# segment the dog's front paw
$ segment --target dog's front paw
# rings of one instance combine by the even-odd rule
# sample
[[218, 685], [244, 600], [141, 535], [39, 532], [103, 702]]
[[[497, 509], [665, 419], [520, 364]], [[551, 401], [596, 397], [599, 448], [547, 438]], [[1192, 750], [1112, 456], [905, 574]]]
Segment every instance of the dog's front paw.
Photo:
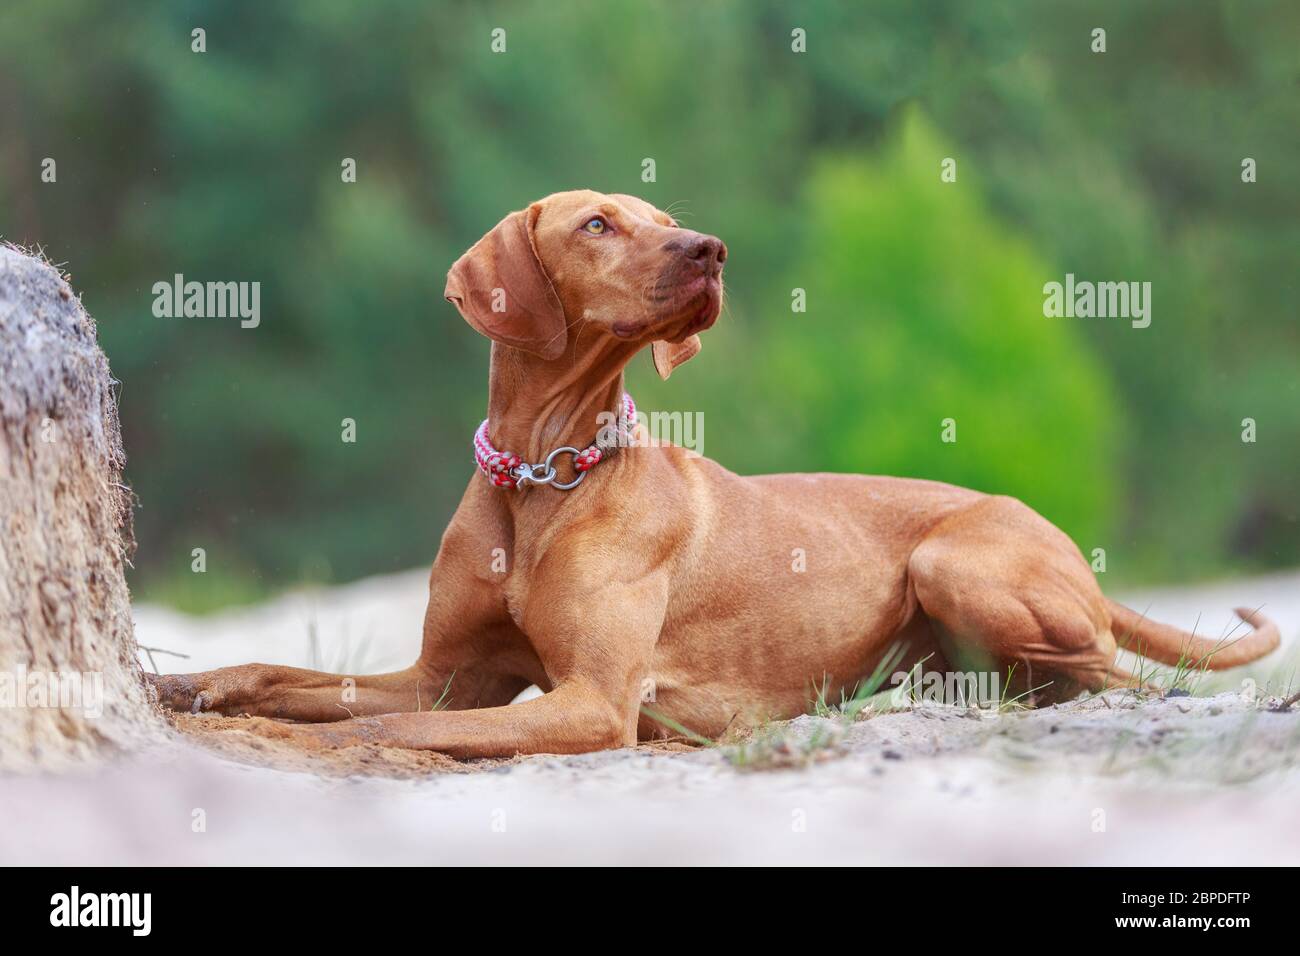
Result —
[[231, 715], [242, 713], [241, 703], [247, 695], [239, 693], [241, 683], [219, 670], [190, 674], [155, 675], [146, 673], [147, 679], [154, 689], [162, 706], [178, 712], [196, 714], [209, 711]]
[[202, 675], [193, 674], [161, 675], [145, 673], [146, 680], [153, 688], [161, 705], [174, 711], [197, 713], [203, 709], [203, 691], [197, 679]]

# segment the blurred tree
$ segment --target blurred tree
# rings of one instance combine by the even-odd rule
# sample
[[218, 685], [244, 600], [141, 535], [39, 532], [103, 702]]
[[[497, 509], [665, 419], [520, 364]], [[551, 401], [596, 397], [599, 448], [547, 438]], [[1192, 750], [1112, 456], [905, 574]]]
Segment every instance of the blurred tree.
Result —
[[[926, 477], [1022, 498], [1089, 548], [1100, 543], [1116, 500], [1117, 417], [1105, 371], [1084, 343], [1079, 326], [1044, 318], [1041, 285], [1056, 273], [1027, 246], [990, 218], [979, 196], [978, 179], [967, 170], [952, 184], [940, 180], [940, 159], [954, 153], [916, 109], [908, 111], [876, 159], [828, 158], [815, 170], [806, 192], [807, 237], [800, 255], [786, 272], [785, 309], [767, 312], [753, 371], [764, 387], [760, 394], [770, 427], [733, 452], [756, 469], [791, 467]], [[791, 313], [789, 289], [806, 289], [808, 312]], [[942, 441], [942, 422], [954, 421], [955, 442]], [[783, 290], [775, 290], [767, 301], [781, 301]]]
[[[0, 6], [0, 237], [42, 245], [72, 272], [120, 380], [129, 479], [139, 496], [136, 590], [197, 608], [245, 598], [305, 577], [336, 580], [426, 563], [471, 471], [466, 439], [484, 409], [487, 346], [440, 299], [446, 266], [503, 214], [551, 191], [579, 186], [636, 193], [728, 241], [728, 310], [693, 363], [662, 384], [638, 361], [631, 382], [643, 406], [705, 411], [707, 451], [743, 471], [820, 467], [920, 474], [1021, 495], [1080, 538], [1111, 540], [1111, 572], [1132, 581], [1300, 561], [1295, 449], [1300, 446], [1300, 344], [1294, 319], [1297, 194], [1287, 175], [1300, 159], [1300, 101], [1294, 96], [1296, 4], [1185, 0], [1057, 6], [1018, 0], [783, 4], [775, 0], [448, 3], [312, 0], [98, 4], [85, 0], [18, 0]], [[1087, 278], [1154, 282], [1153, 326], [1041, 318], [1041, 284], [1068, 271]], [[151, 284], [174, 276], [262, 282], [262, 325], [151, 316]], [[937, 152], [959, 159], [959, 183], [939, 184]], [[200, 583], [188, 567], [192, 547], [207, 547], [210, 568]], [[958, 443], [937, 443], [939, 417], [958, 419]], [[788, 313], [791, 286], [808, 288], [809, 312]], [[1089, 52], [1089, 29], [1105, 24], [1108, 53]], [[1258, 183], [1240, 182], [1241, 157], [1258, 160]], [[1258, 443], [1239, 441], [1241, 418], [1259, 421]], [[42, 159], [58, 161], [57, 183], [40, 181]], [[806, 30], [807, 53], [791, 51], [792, 28]], [[190, 51], [193, 28], [206, 29], [206, 53]], [[357, 442], [341, 441], [342, 419], [357, 421]], [[356, 159], [356, 183], [342, 181], [342, 159]], [[490, 48], [494, 28], [506, 30], [506, 53]], [[655, 159], [656, 180], [642, 181], [643, 159]]]

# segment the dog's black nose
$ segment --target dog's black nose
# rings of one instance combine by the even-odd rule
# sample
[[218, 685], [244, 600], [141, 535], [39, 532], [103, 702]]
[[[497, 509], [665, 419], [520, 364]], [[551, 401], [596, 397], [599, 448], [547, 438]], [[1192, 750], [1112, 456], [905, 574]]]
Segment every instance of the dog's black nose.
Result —
[[700, 264], [706, 271], [715, 273], [719, 271], [726, 258], [727, 252], [725, 244], [718, 238], [702, 234], [694, 233], [683, 239], [683, 252], [687, 258]]

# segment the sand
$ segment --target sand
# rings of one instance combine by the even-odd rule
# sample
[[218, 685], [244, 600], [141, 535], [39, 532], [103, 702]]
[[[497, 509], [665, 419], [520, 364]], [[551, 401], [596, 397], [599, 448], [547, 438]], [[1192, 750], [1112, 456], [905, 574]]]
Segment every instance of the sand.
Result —
[[[364, 747], [314, 755], [246, 733], [244, 718], [179, 717], [168, 742], [82, 774], [8, 777], [0, 788], [0, 817], [8, 821], [0, 863], [213, 865], [394, 863], [899, 864], [1300, 864], [1300, 708], [1273, 710], [1293, 680], [1296, 656], [1285, 648], [1276, 661], [1212, 679], [1193, 697], [1144, 697], [1120, 690], [1042, 710], [993, 713], [930, 704], [850, 722], [807, 716], [773, 729], [780, 745], [699, 747], [676, 743], [579, 756], [460, 762], [442, 756]], [[197, 669], [250, 660], [310, 665], [309, 620], [318, 636], [315, 663], [330, 667], [362, 660], [367, 671], [402, 665], [417, 645], [424, 572], [381, 578], [195, 622], [148, 606], [136, 609], [140, 642], [193, 654], [189, 661], [153, 655], [163, 670]], [[1201, 633], [1218, 634], [1235, 604], [1267, 604], [1293, 650], [1300, 627], [1300, 575], [1293, 574], [1123, 598], [1164, 620], [1190, 627], [1202, 613]], [[375, 635], [363, 655], [357, 646], [367, 630]], [[805, 755], [808, 740], [834, 741]]]

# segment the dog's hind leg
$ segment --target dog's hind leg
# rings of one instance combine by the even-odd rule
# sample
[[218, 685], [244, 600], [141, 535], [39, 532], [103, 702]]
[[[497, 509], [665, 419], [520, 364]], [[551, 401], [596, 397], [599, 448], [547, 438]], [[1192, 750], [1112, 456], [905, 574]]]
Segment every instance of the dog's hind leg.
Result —
[[984, 652], [1001, 668], [1000, 681], [1014, 668], [1013, 694], [1030, 693], [1037, 702], [1067, 699], [1082, 690], [1096, 691], [1130, 683], [1114, 666], [1117, 649], [1104, 599], [1082, 555], [1065, 535], [1022, 503], [1009, 498], [989, 497], [941, 521], [923, 540], [909, 559], [909, 573], [921, 608], [957, 645]]

